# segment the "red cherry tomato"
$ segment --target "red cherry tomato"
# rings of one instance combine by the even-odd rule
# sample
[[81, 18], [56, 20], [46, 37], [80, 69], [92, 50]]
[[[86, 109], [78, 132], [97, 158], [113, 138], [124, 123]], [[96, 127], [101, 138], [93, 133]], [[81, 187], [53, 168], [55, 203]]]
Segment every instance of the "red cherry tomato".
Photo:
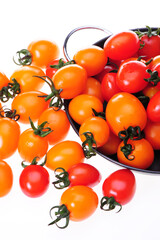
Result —
[[50, 77], [51, 78], [52, 78], [56, 71], [62, 67], [66, 62], [66, 60], [62, 59], [53, 59], [51, 62], [50, 61], [46, 67], [46, 76]]
[[147, 115], [149, 119], [150, 120], [154, 122], [160, 122], [160, 91], [158, 91], [150, 100], [147, 107]]
[[118, 68], [113, 64], [110, 64], [106, 65], [102, 71], [94, 77], [101, 82], [102, 82], [103, 77], [108, 73], [113, 70], [116, 70]]

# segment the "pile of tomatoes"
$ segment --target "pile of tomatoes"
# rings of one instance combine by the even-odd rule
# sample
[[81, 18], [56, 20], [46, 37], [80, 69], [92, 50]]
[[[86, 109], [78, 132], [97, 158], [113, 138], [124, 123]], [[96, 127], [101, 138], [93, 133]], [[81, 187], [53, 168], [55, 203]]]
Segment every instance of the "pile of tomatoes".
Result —
[[[14, 60], [19, 66], [8, 79], [4, 73], [0, 73], [0, 98], [1, 102], [0, 121], [0, 197], [6, 196], [10, 191], [13, 183], [13, 171], [5, 159], [10, 158], [17, 149], [24, 168], [19, 177], [19, 185], [24, 194], [30, 197], [39, 197], [47, 191], [50, 183], [50, 179], [47, 168], [55, 173], [55, 180], [53, 184], [57, 189], [68, 188], [61, 194], [60, 205], [52, 207], [50, 214], [54, 211], [56, 217], [49, 225], [55, 224], [61, 228], [65, 228], [70, 220], [77, 221], [83, 220], [93, 214], [97, 208], [99, 200], [93, 187], [101, 181], [101, 173], [92, 165], [85, 163], [85, 159], [94, 156], [96, 148], [107, 156], [116, 154], [119, 162], [136, 168], [147, 169], [154, 161], [154, 150], [160, 150], [159, 134], [160, 130], [160, 42], [159, 29], [153, 32], [148, 26], [145, 33], [130, 31], [123, 32], [110, 36], [105, 42], [103, 48], [95, 46], [83, 49], [75, 53], [72, 62], [59, 58], [59, 49], [57, 43], [43, 40], [30, 43], [27, 49], [23, 49], [17, 52]], [[100, 202], [100, 208], [107, 211], [113, 209], [117, 206], [121, 209], [123, 205], [127, 203], [133, 198], [136, 187], [135, 175], [128, 169], [121, 169], [106, 177], [102, 187], [103, 197]], [[79, 135], [82, 145], [75, 141], [65, 140], [70, 128], [70, 124], [64, 106], [64, 100], [69, 100], [68, 111], [71, 117], [79, 125]], [[64, 226], [59, 226], [58, 222], [65, 217], [65, 222]], [[40, 91], [45, 84], [48, 88], [47, 92]], [[3, 106], [8, 100], [11, 106], [7, 108]], [[26, 125], [26, 130], [22, 131], [21, 125]]]

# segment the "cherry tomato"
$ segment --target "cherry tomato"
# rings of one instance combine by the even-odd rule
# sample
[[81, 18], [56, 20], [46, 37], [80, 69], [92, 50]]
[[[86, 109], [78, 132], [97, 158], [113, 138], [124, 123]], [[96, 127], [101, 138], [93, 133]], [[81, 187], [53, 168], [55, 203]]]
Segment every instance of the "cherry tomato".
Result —
[[0, 148], [0, 159], [5, 159], [13, 155], [17, 149], [18, 145], [19, 138], [20, 134], [20, 127], [18, 123], [16, 121], [9, 118], [0, 118], [0, 137], [1, 141]]
[[148, 68], [145, 63], [141, 62], [143, 61], [130, 60], [121, 64], [117, 73], [117, 77], [116, 82], [117, 85], [121, 91], [129, 92], [130, 93], [134, 93], [138, 92], [142, 90], [147, 86], [148, 82], [147, 82], [143, 79], [146, 79], [150, 77], [150, 74], [146, 71]]
[[68, 99], [74, 98], [76, 96], [82, 93], [86, 85], [87, 79], [87, 75], [86, 70], [82, 67], [76, 64], [70, 64], [72, 65], [68, 65], [61, 68], [53, 75], [52, 79], [56, 89], [62, 89], [62, 91], [60, 94], [61, 98]]
[[27, 49], [31, 53], [32, 57], [32, 64], [42, 68], [45, 68], [51, 60], [55, 59], [59, 57], [59, 49], [58, 45], [54, 42], [53, 42], [46, 40], [40, 40], [38, 41], [34, 41], [30, 43]]
[[108, 102], [110, 98], [116, 94], [117, 93], [121, 92], [121, 91], [117, 85], [116, 83], [116, 79], [117, 73], [110, 72], [110, 73], [105, 74], [102, 80], [101, 85], [102, 97], [103, 95], [104, 100]]
[[[109, 198], [113, 197], [116, 202], [115, 204], [117, 203], [121, 205], [124, 205], [131, 201], [133, 199], [136, 189], [136, 180], [134, 174], [128, 169], [121, 169], [114, 172], [107, 177], [103, 183], [102, 189], [103, 193], [104, 196]], [[112, 210], [112, 209], [113, 208], [109, 209]]]
[[117, 157], [120, 163], [126, 164], [126, 165], [137, 168], [142, 169], [146, 169], [153, 163], [154, 159], [154, 151], [152, 145], [144, 138], [140, 140], [133, 140], [129, 139], [127, 143], [128, 145], [129, 143], [132, 147], [131, 155], [130, 153], [127, 159], [121, 149], [122, 146], [123, 148], [124, 144], [122, 141], [120, 144], [117, 151]]
[[104, 100], [102, 94], [101, 85], [99, 81], [96, 78], [90, 77], [87, 79], [87, 83], [85, 88], [83, 92], [83, 94], [87, 94], [93, 96], [94, 96], [100, 99], [100, 100], [103, 104]]
[[160, 55], [156, 55], [152, 60], [149, 66], [152, 67], [160, 63]]
[[86, 135], [85, 137], [84, 133], [88, 132], [93, 134], [94, 139], [96, 143], [96, 146], [99, 147], [103, 145], [108, 141], [109, 135], [109, 127], [106, 121], [100, 117], [89, 117], [83, 122], [79, 129], [79, 135], [82, 142], [84, 142], [86, 139]]
[[149, 119], [150, 120], [154, 122], [160, 122], [160, 91], [158, 91], [150, 100], [147, 107], [147, 115]]
[[13, 185], [13, 173], [11, 168], [8, 163], [2, 160], [0, 160], [0, 197], [6, 196], [11, 190]]
[[65, 169], [67, 171], [73, 165], [84, 161], [85, 157], [83, 150], [80, 144], [74, 141], [71, 141], [67, 140], [56, 144], [48, 151], [47, 156], [46, 167], [50, 168], [51, 170], [55, 170], [55, 169], [60, 167]]
[[95, 46], [91, 46], [91, 47], [79, 50], [73, 57], [73, 61], [74, 59], [76, 63], [81, 66], [85, 69], [86, 69], [88, 76], [93, 76], [101, 72], [106, 64], [108, 60], [108, 59], [105, 55], [104, 51], [101, 47]]
[[148, 120], [148, 121], [145, 128], [144, 129], [145, 136], [146, 140], [148, 140], [151, 144], [153, 148], [153, 149], [158, 150], [160, 150], [160, 137], [159, 139], [160, 133], [160, 122], [152, 122]]
[[43, 97], [38, 97], [45, 95], [45, 94], [39, 91], [31, 91], [29, 92], [21, 93], [14, 98], [12, 102], [12, 109], [15, 109], [16, 111], [20, 116], [19, 122], [26, 124], [30, 123], [29, 122], [29, 117], [31, 118], [33, 122], [37, 121], [40, 116], [44, 110], [46, 110], [48, 107], [49, 103], [45, 101]]
[[69, 186], [70, 187], [78, 185], [82, 185], [90, 187], [94, 187], [95, 186], [99, 183], [101, 179], [101, 175], [99, 171], [93, 166], [89, 164], [85, 163], [77, 163], [69, 168], [67, 172], [63, 169], [58, 169], [61, 170], [58, 176], [55, 170], [55, 175], [57, 178], [57, 180], [53, 182], [54, 186], [59, 189], [61, 189]]
[[62, 59], [53, 59], [51, 62], [50, 61], [46, 67], [46, 75], [51, 78], [52, 78], [56, 71], [62, 67], [63, 67], [63, 66], [66, 62], [66, 60]]
[[102, 146], [98, 148], [98, 152], [99, 151], [105, 155], [112, 155], [117, 153], [117, 150], [119, 145], [121, 141], [121, 139], [110, 130], [109, 137], [108, 141]]
[[25, 167], [21, 173], [20, 176], [19, 181], [20, 187], [22, 191], [26, 196], [31, 197], [33, 198], [42, 196], [47, 190], [49, 186], [49, 174], [47, 170], [42, 166], [38, 165], [30, 165], [26, 167]]
[[70, 101], [68, 109], [69, 111], [70, 116], [72, 117], [74, 121], [81, 125], [84, 121], [85, 120], [89, 117], [93, 116], [93, 112], [92, 109], [93, 109], [97, 112], [103, 112], [103, 105], [102, 103], [97, 97], [86, 94], [81, 94], [77, 96]]
[[94, 77], [100, 82], [102, 82], [103, 77], [108, 73], [111, 71], [115, 70], [118, 68], [113, 64], [107, 64], [101, 72]]
[[160, 90], [157, 86], [153, 86], [151, 83], [147, 85], [148, 86], [144, 88], [142, 92], [143, 92], [144, 95], [150, 98], [152, 98], [159, 90], [160, 92]]
[[106, 119], [112, 131], [117, 135], [121, 131], [128, 128], [130, 126], [139, 126], [141, 130], [143, 130], [147, 122], [147, 116], [146, 111], [141, 102], [133, 95], [129, 93], [123, 92], [115, 94], [110, 100], [109, 100], [107, 105], [105, 115], [106, 113]]
[[0, 90], [4, 87], [8, 85], [9, 81], [9, 80], [5, 74], [1, 72], [0, 73]]
[[126, 32], [121, 32], [113, 35], [108, 38], [105, 42], [104, 45], [104, 49], [106, 56], [110, 58], [112, 60], [123, 60], [132, 57], [138, 50], [140, 46], [140, 42], [138, 36], [132, 31], [124, 31]]
[[46, 121], [47, 121], [46, 127], [50, 127], [53, 131], [49, 134], [46, 137], [50, 145], [53, 145], [63, 140], [67, 135], [69, 131], [70, 127], [70, 123], [68, 119], [65, 111], [61, 109], [57, 111], [56, 109], [52, 108], [48, 108], [41, 114], [38, 120], [38, 123], [39, 125]]
[[33, 66], [23, 66], [13, 72], [10, 78], [10, 81], [12, 81], [12, 79], [16, 79], [16, 81], [20, 84], [20, 88], [21, 92], [35, 91], [39, 90], [43, 87], [44, 83], [45, 82], [41, 79], [33, 76], [44, 76], [45, 74], [39, 67]]

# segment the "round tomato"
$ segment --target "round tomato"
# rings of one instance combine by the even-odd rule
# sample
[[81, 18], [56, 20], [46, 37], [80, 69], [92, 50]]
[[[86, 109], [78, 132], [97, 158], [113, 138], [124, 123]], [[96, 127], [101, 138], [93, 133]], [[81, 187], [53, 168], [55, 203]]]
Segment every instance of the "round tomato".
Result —
[[0, 197], [6, 196], [11, 190], [13, 183], [13, 173], [11, 168], [8, 164], [8, 163], [2, 160], [0, 160]]
[[58, 45], [54, 42], [46, 40], [37, 40], [39, 41], [34, 41], [30, 43], [27, 49], [31, 53], [32, 59], [32, 65], [39, 66], [37, 67], [45, 68], [51, 60], [55, 59], [59, 57], [59, 49]]
[[150, 100], [147, 107], [147, 115], [149, 119], [150, 120], [154, 122], [160, 122], [160, 91], [158, 91]]
[[92, 109], [93, 109], [97, 112], [103, 112], [103, 105], [102, 103], [97, 97], [86, 94], [81, 94], [77, 96], [70, 101], [68, 109], [70, 115], [76, 123], [80, 124], [80, 125], [89, 117], [93, 116], [93, 112]]
[[20, 116], [19, 122], [26, 124], [30, 123], [29, 122], [29, 117], [31, 118], [33, 122], [37, 121], [40, 116], [44, 110], [46, 110], [48, 107], [49, 103], [45, 101], [43, 97], [40, 96], [46, 95], [45, 94], [39, 91], [31, 91], [29, 92], [21, 93], [14, 98], [12, 102], [12, 109], [15, 109], [16, 111]]
[[142, 92], [143, 92], [144, 95], [150, 98], [152, 98], [159, 90], [160, 92], [160, 89], [156, 86], [152, 86], [154, 85], [150, 83], [147, 85], [148, 86], [144, 88]]
[[[83, 122], [79, 129], [79, 135], [82, 142], [84, 142], [86, 139], [86, 135], [83, 133], [92, 133], [93, 135], [94, 140], [96, 143], [96, 147], [99, 147], [103, 145], [108, 141], [109, 135], [109, 127], [106, 121], [100, 117], [89, 117]], [[95, 144], [94, 145], [95, 147]]]
[[141, 62], [143, 61], [130, 60], [121, 64], [117, 73], [117, 76], [116, 83], [120, 90], [125, 92], [134, 93], [138, 92], [144, 89], [147, 85], [148, 83], [143, 79], [146, 79], [150, 77], [150, 75], [147, 71], [148, 68], [145, 63]]
[[60, 97], [65, 99], [69, 99], [73, 98], [78, 95], [82, 93], [86, 85], [87, 79], [87, 75], [86, 70], [82, 67], [76, 64], [70, 64], [72, 65], [68, 65], [61, 68], [53, 75], [52, 80], [56, 89], [62, 89], [61, 94], [60, 92]]
[[46, 167], [50, 168], [51, 170], [55, 170], [55, 169], [60, 167], [65, 169], [67, 171], [73, 165], [84, 161], [85, 157], [83, 150], [81, 146], [78, 142], [66, 140], [56, 144], [48, 151], [47, 156]]
[[148, 140], [151, 144], [153, 148], [153, 149], [158, 150], [160, 150], [160, 140], [159, 136], [160, 132], [160, 122], [154, 122], [148, 121], [145, 128], [144, 129], [145, 136], [146, 140]]
[[10, 78], [10, 81], [12, 81], [12, 79], [16, 79], [16, 81], [20, 84], [20, 88], [21, 92], [36, 91], [41, 89], [44, 84], [44, 81], [41, 79], [33, 76], [44, 76], [45, 74], [39, 67], [33, 66], [22, 66], [22, 67], [18, 69], [13, 72]]
[[102, 97], [103, 95], [104, 100], [108, 102], [110, 98], [121, 91], [117, 85], [116, 83], [116, 79], [117, 73], [110, 72], [110, 73], [105, 74], [102, 80], [101, 85]]
[[55, 169], [60, 171], [57, 175], [57, 171], [55, 171], [55, 176], [57, 179], [57, 180], [53, 182], [54, 186], [59, 189], [61, 189], [70, 186], [82, 185], [90, 187], [94, 187], [95, 186], [99, 183], [101, 179], [101, 175], [99, 171], [93, 166], [89, 164], [85, 163], [77, 163], [69, 168], [67, 172], [62, 168]]
[[[118, 205], [120, 208], [121, 211], [122, 205], [124, 205], [131, 201], [134, 196], [136, 189], [136, 180], [134, 174], [128, 169], [121, 169], [119, 170], [118, 170], [109, 175], [104, 181], [102, 187], [103, 194], [104, 196], [101, 201], [101, 208], [104, 210], [111, 210], [113, 209]], [[103, 208], [106, 206], [104, 205], [109, 205], [107, 209]]]
[[140, 101], [133, 95], [129, 93], [123, 92], [115, 94], [110, 100], [109, 100], [107, 105], [105, 115], [106, 113], [106, 119], [112, 131], [117, 135], [121, 131], [128, 128], [129, 126], [136, 127], [134, 126], [139, 126], [141, 130], [143, 130], [147, 122], [147, 116], [146, 111], [144, 107]]
[[69, 131], [70, 127], [70, 123], [68, 119], [65, 111], [61, 109], [57, 111], [56, 108], [48, 108], [41, 114], [38, 120], [38, 123], [39, 125], [46, 121], [47, 121], [45, 127], [48, 127], [52, 129], [53, 131], [49, 134], [46, 137], [50, 145], [53, 145], [63, 140], [67, 135]]
[[90, 77], [87, 79], [87, 83], [85, 88], [83, 92], [83, 94], [86, 94], [97, 97], [99, 100], [100, 98], [100, 100], [103, 104], [104, 100], [102, 94], [101, 86], [100, 82], [96, 79], [92, 77]]
[[4, 87], [8, 85], [9, 81], [9, 80], [5, 74], [1, 72], [0, 73], [0, 90]]
[[42, 196], [47, 190], [49, 186], [49, 174], [47, 170], [42, 166], [38, 165], [29, 165], [24, 168], [20, 175], [19, 181], [20, 187], [22, 191], [26, 196], [31, 197], [33, 198]]
[[138, 50], [140, 46], [140, 42], [138, 37], [137, 34], [132, 31], [124, 31], [126, 32], [121, 32], [113, 35], [108, 38], [105, 42], [104, 45], [104, 49], [106, 56], [110, 58], [112, 60], [123, 60], [132, 57]]
[[5, 159], [13, 155], [17, 149], [18, 145], [19, 138], [20, 134], [20, 127], [18, 123], [16, 121], [9, 118], [0, 118], [0, 137], [1, 141], [0, 148], [0, 159]]
[[48, 64], [46, 67], [46, 75], [51, 78], [52, 78], [56, 71], [62, 67], [65, 66], [66, 60], [65, 60], [61, 58], [62, 59], [54, 59], [50, 62]]
[[104, 51], [101, 47], [95, 46], [91, 46], [91, 47], [79, 50], [73, 57], [73, 61], [74, 59], [76, 63], [81, 66], [87, 71], [87, 75], [89, 76], [93, 76], [101, 72], [106, 64], [108, 60], [108, 59], [105, 55]]
[[123, 150], [124, 144], [122, 141], [120, 144], [117, 151], [117, 157], [120, 163], [122, 163], [130, 166], [133, 167], [141, 169], [146, 169], [153, 163], [154, 159], [154, 151], [152, 146], [145, 138], [138, 140], [133, 140], [129, 139], [127, 143], [127, 147], [129, 144], [131, 148], [131, 152], [130, 153], [126, 158], [125, 153]]
[[61, 197], [60, 202], [60, 206], [51, 207], [50, 214], [53, 209], [57, 209], [57, 210], [56, 214], [55, 212], [56, 218], [54, 221], [49, 224], [50, 225], [54, 224], [65, 218], [66, 221], [64, 225], [62, 226], [57, 225], [58, 227], [63, 228], [67, 227], [69, 223], [69, 220], [74, 221], [81, 221], [89, 217], [94, 213], [97, 208], [98, 204], [98, 197], [96, 193], [90, 188], [87, 186], [73, 186], [64, 191]]
[[118, 70], [117, 69], [116, 65], [111, 63], [112, 64], [107, 64], [101, 72], [94, 77], [100, 82], [102, 82], [103, 77], [108, 73], [114, 70]]

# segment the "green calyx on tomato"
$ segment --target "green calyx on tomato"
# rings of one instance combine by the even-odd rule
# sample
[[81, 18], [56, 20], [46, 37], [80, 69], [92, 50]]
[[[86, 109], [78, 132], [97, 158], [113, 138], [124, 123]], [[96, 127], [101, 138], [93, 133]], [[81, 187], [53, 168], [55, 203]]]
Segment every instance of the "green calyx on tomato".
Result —
[[114, 209], [115, 209], [116, 205], [117, 206], [119, 207], [119, 211], [118, 209], [117, 213], [121, 211], [122, 207], [122, 205], [116, 201], [114, 197], [109, 197], [103, 196], [105, 197], [102, 197], [100, 204], [100, 208], [105, 211], [110, 211]]
[[2, 102], [6, 102], [10, 99], [15, 97], [15, 96], [21, 92], [20, 88], [20, 84], [17, 82], [15, 78], [12, 79], [13, 82], [8, 83], [8, 85], [3, 87], [0, 91], [0, 99]]
[[44, 160], [42, 163], [38, 163], [37, 160], [37, 158], [40, 158], [36, 156], [29, 165], [27, 161], [27, 165], [24, 160], [23, 162], [22, 160], [21, 166], [22, 164], [23, 169], [24, 168], [31, 165], [35, 165], [42, 166], [42, 167], [46, 164], [47, 158], [46, 156]]
[[[70, 185], [69, 176], [68, 172], [64, 170], [66, 169], [60, 167], [58, 168], [56, 168], [54, 172], [55, 174], [55, 178], [56, 176], [57, 180], [51, 183], [55, 186], [55, 188], [60, 189], [62, 189], [69, 186]], [[61, 172], [57, 174], [57, 170], [61, 170]]]
[[19, 114], [16, 114], [16, 110], [14, 109], [5, 108], [4, 110], [3, 106], [0, 110], [0, 117], [6, 117], [14, 120], [17, 121], [19, 120], [20, 116]]
[[[57, 209], [57, 211], [55, 213], [56, 219], [47, 225], [50, 225], [48, 226], [55, 224], [58, 226], [56, 227], [63, 229], [67, 227], [69, 223], [69, 217], [70, 213], [65, 204], [63, 204], [59, 206], [55, 206], [50, 209], [50, 213], [51, 219], [52, 217], [51, 213], [53, 209]], [[60, 226], [57, 224], [61, 219], [65, 219], [66, 221], [64, 225], [65, 226]]]
[[93, 150], [93, 146], [94, 144], [96, 149], [97, 145], [93, 135], [91, 132], [84, 132], [83, 135], [85, 136], [86, 140], [82, 143], [82, 147], [86, 158], [91, 158], [91, 157], [96, 155], [96, 153], [94, 149]]
[[145, 82], [146, 81], [153, 84], [153, 86], [157, 86], [157, 85], [160, 81], [160, 77], [158, 75], [158, 71], [154, 70], [156, 71], [152, 71], [149, 69], [146, 71], [150, 74], [150, 78], [146, 78], [148, 79], [144, 78]]
[[158, 28], [158, 29], [154, 31], [148, 26], [146, 26], [147, 30], [148, 31], [142, 32], [140, 30], [136, 31], [136, 33], [140, 39], [143, 35], [147, 35], [149, 37], [160, 35], [160, 28]]
[[30, 65], [31, 65], [32, 61], [32, 56], [30, 52], [26, 49], [22, 49], [22, 50], [16, 52], [17, 60], [17, 62], [13, 56], [13, 59], [14, 63], [21, 66]]
[[105, 112], [98, 112], [94, 109], [92, 107], [92, 109], [94, 116], [100, 117], [105, 120], [106, 120], [105, 116]]
[[37, 126], [37, 129], [35, 126], [33, 122], [29, 116], [29, 119], [30, 123], [35, 135], [37, 135], [41, 137], [45, 137], [53, 131], [50, 127], [45, 127], [45, 125], [49, 122], [46, 121], [41, 124]]
[[58, 64], [52, 65], [50, 65], [51, 68], [60, 69], [62, 67], [67, 66], [65, 65], [75, 64], [75, 61], [73, 60], [67, 62], [63, 62], [65, 61], [61, 58], [60, 60], [59, 58]]
[[[51, 90], [51, 93], [48, 95], [43, 95], [38, 97], [44, 97], [45, 99], [45, 101], [51, 100], [50, 101], [49, 107], [56, 107], [58, 111], [59, 110], [62, 108], [63, 104], [62, 98], [60, 97], [60, 93], [64, 90], [62, 89], [56, 89], [52, 80], [52, 79], [47, 76], [34, 76], [32, 77], [37, 77], [41, 79], [46, 82], [49, 86]], [[56, 98], [56, 102], [55, 100]]]

